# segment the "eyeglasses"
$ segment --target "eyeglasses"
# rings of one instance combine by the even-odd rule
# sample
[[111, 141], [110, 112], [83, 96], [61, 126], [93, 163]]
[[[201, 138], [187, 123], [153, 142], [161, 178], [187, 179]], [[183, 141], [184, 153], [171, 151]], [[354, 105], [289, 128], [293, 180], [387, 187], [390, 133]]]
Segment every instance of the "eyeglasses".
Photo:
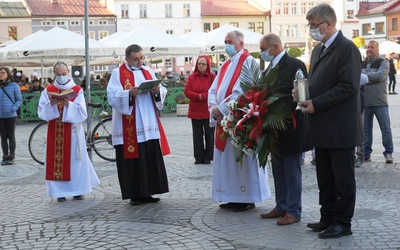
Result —
[[134, 59], [126, 58], [133, 62], [137, 62], [144, 61], [145, 60], [145, 56], [143, 56], [139, 58], [132, 58]]
[[325, 20], [317, 24], [308, 24], [308, 27], [311, 29], [315, 29], [320, 27], [323, 23], [327, 22], [327, 20]]
[[0, 71], [0, 74], [7, 74], [7, 72], [4, 72]]
[[208, 64], [204, 63], [199, 63], [196, 65], [201, 66], [206, 66]]

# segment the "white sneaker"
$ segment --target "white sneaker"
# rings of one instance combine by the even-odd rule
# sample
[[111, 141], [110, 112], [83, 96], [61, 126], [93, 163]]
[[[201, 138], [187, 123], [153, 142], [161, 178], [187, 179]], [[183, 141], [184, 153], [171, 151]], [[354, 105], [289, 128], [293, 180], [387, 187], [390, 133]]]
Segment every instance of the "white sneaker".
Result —
[[391, 164], [389, 163], [393, 163], [393, 159], [391, 154], [386, 154], [385, 157], [386, 163]]

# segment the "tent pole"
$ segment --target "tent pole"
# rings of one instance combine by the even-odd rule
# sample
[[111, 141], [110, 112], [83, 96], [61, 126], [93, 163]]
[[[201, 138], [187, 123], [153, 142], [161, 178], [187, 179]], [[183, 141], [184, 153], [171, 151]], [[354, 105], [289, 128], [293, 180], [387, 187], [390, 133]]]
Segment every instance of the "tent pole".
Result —
[[[86, 5], [84, 6], [85, 12], [85, 19], [84, 17], [85, 25], [85, 59], [86, 79], [86, 103], [90, 103], [90, 77], [89, 72], [90, 74], [89, 59], [89, 46], [88, 19], [88, 0], [85, 0], [84, 4]], [[87, 134], [88, 141], [91, 141], [91, 130], [90, 132], [91, 124], [91, 107], [87, 105], [87, 112], [88, 116], [87, 121]], [[87, 150], [90, 160], [92, 160], [92, 154], [91, 147], [88, 147]]]

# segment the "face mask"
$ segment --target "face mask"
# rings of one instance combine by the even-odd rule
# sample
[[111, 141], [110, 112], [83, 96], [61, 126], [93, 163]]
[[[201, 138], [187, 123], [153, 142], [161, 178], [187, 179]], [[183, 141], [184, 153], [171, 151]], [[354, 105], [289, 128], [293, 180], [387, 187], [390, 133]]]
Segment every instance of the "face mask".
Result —
[[315, 28], [317, 29], [310, 29], [310, 33], [313, 39], [317, 41], [322, 41], [324, 37], [325, 36], [321, 34], [319, 30], [319, 28]]
[[230, 56], [233, 56], [237, 51], [235, 50], [235, 46], [230, 44], [226, 44], [225, 52]]
[[64, 85], [68, 82], [69, 79], [67, 75], [63, 76], [56, 76], [56, 80], [59, 84]]
[[260, 57], [261, 55], [262, 60], [269, 62], [271, 62], [274, 58], [274, 56], [270, 55], [269, 54], [269, 48], [268, 50], [260, 52]]

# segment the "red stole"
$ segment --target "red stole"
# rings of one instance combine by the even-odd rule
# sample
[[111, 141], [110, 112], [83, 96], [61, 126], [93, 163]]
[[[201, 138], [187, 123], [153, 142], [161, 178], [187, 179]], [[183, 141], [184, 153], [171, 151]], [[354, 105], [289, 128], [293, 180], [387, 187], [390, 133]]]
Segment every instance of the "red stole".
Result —
[[[130, 115], [122, 115], [122, 127], [123, 131], [124, 151], [124, 158], [126, 159], [139, 158], [138, 144], [136, 126], [135, 110], [136, 106], [135, 101], [135, 95], [132, 98], [133, 107], [132, 111]], [[134, 74], [127, 68], [125, 64], [122, 64], [119, 69], [120, 77], [120, 81], [122, 86], [124, 90], [130, 89], [130, 88], [135, 86]], [[163, 155], [166, 155], [170, 153], [169, 145], [164, 132], [159, 116], [157, 114], [157, 118], [160, 134], [160, 142]], [[153, 79], [150, 73], [146, 69], [141, 68], [141, 71], [147, 81]], [[154, 100], [152, 91], [149, 91], [149, 93]], [[154, 107], [156, 111], [156, 106], [153, 100]]]
[[[232, 94], [232, 90], [239, 77], [240, 76], [242, 67], [245, 60], [249, 55], [245, 50], [240, 57], [230, 82], [226, 92], [225, 94], [225, 98]], [[216, 135], [215, 140], [216, 148], [221, 151], [223, 152], [224, 151], [227, 139], [226, 133], [223, 130], [222, 126], [219, 124], [217, 124], [216, 129]], [[228, 60], [227, 62], [222, 65], [220, 70], [218, 74], [219, 74], [217, 88], [217, 92], [225, 75], [227, 69], [230, 64], [231, 60]]]
[[[72, 123], [62, 122], [63, 113], [64, 109], [64, 105], [60, 104], [56, 104], [60, 114], [59, 117], [48, 122], [47, 140], [46, 151], [46, 180], [53, 181], [71, 181], [71, 151], [72, 129]], [[48, 92], [56, 92], [60, 93], [62, 90], [57, 89], [54, 85], [50, 85], [46, 88]], [[76, 85], [72, 88], [74, 92], [78, 94], [82, 87]], [[75, 98], [71, 98], [70, 101], [74, 101]]]

